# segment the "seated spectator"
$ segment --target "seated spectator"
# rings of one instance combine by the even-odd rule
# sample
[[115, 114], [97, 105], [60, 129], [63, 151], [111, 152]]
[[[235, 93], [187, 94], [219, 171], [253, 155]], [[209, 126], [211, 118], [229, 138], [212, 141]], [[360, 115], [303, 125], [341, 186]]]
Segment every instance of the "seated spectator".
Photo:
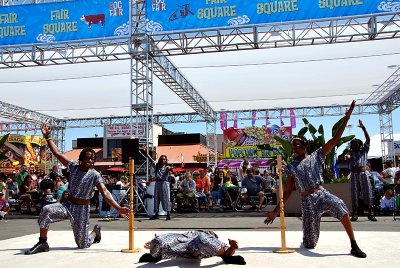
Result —
[[276, 191], [276, 181], [274, 178], [267, 169], [264, 172], [264, 177], [265, 181], [264, 188], [265, 193], [271, 195], [273, 204], [276, 204], [277, 200]]
[[61, 196], [60, 200], [59, 201], [61, 204], [68, 201], [70, 196], [70, 195], [68, 191], [64, 191]]
[[5, 216], [8, 212], [10, 208], [9, 205], [8, 201], [4, 199], [4, 193], [2, 192], [0, 192], [0, 220], [3, 220]]
[[223, 181], [223, 184], [219, 191], [220, 191], [219, 195], [223, 197], [222, 199], [221, 206], [219, 206], [219, 210], [222, 212], [224, 207], [225, 208], [230, 209], [235, 209], [232, 207], [234, 200], [236, 200], [239, 194], [240, 194], [240, 190], [233, 188], [238, 186], [232, 183], [232, 172], [228, 171]]
[[379, 178], [385, 185], [394, 184], [394, 178], [395, 174], [392, 168], [392, 165], [390, 161], [386, 161], [385, 163], [384, 161], [384, 169], [381, 173], [381, 177]]
[[196, 189], [195, 196], [199, 201], [200, 202], [205, 202], [207, 210], [208, 210], [207, 198], [205, 193], [204, 192], [205, 185], [204, 180], [200, 177], [200, 173], [197, 171], [192, 172], [193, 180], [194, 180], [196, 184]]
[[4, 195], [5, 194], [6, 188], [6, 184], [2, 181], [4, 180], [0, 179], [0, 193], [1, 191]]
[[385, 193], [381, 200], [380, 206], [381, 212], [384, 215], [392, 214], [393, 212], [395, 199], [394, 197], [393, 190], [391, 189], [387, 189]]
[[[243, 203], [249, 204], [253, 205], [252, 206], [253, 209], [257, 208], [257, 211], [260, 211], [265, 197], [264, 191], [264, 187], [265, 179], [260, 176], [255, 176], [252, 169], [247, 169], [247, 177], [243, 179], [242, 184], [242, 186], [246, 187], [247, 192], [242, 195], [241, 199]], [[251, 203], [249, 199], [249, 196], [258, 196], [258, 205], [251, 204]]]
[[6, 182], [6, 190], [8, 193], [8, 197], [12, 197], [12, 196], [17, 194], [18, 190], [18, 184], [14, 181], [12, 177], [7, 177]]
[[212, 176], [211, 181], [211, 193], [212, 197], [217, 199], [217, 204], [220, 208], [221, 206], [222, 195], [220, 189], [220, 188], [223, 183], [224, 174], [222, 170], [220, 170], [219, 172], [218, 170], [217, 176]]
[[204, 184], [203, 191], [206, 197], [208, 211], [212, 205], [212, 201], [210, 197], [211, 193], [211, 181], [208, 175], [207, 174], [206, 170], [203, 169], [199, 171], [200, 173], [200, 179], [202, 179]]
[[177, 206], [177, 210], [181, 212], [183, 204], [186, 200], [194, 210], [198, 212], [198, 211], [196, 207], [196, 200], [195, 196], [196, 188], [196, 184], [191, 175], [190, 172], [186, 172], [184, 176], [184, 180], [181, 183], [179, 188], [179, 192], [176, 196]]
[[37, 191], [35, 190], [33, 186], [33, 181], [32, 179], [29, 175], [25, 177], [25, 179], [21, 185], [18, 194], [20, 202], [21, 200], [21, 205], [25, 203], [27, 207], [27, 211], [30, 215], [32, 213], [32, 209], [31, 211], [32, 206], [34, 206], [33, 195], [37, 195]]

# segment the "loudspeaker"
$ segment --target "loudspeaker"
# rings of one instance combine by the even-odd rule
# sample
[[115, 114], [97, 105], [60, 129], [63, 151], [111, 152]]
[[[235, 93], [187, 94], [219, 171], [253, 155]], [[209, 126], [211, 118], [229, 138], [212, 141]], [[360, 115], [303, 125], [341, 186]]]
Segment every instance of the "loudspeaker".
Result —
[[122, 139], [122, 162], [125, 163], [129, 163], [129, 158], [133, 158], [136, 163], [139, 159], [138, 160], [139, 152], [138, 153], [139, 148], [138, 139]]

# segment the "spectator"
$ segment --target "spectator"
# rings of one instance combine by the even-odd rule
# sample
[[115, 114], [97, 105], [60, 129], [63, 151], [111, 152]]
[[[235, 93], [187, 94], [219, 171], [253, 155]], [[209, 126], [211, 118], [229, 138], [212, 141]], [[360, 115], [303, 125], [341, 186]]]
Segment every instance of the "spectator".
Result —
[[176, 195], [177, 205], [177, 210], [180, 211], [182, 210], [182, 205], [185, 200], [190, 204], [192, 208], [198, 212], [196, 205], [195, 195], [196, 189], [196, 184], [191, 175], [190, 172], [186, 172], [184, 176], [185, 179], [182, 182], [179, 188], [180, 192]]
[[22, 165], [20, 169], [19, 170], [15, 175], [17, 184], [19, 188], [23, 183], [25, 179], [29, 174], [28, 175], [27, 167], [26, 165]]
[[5, 216], [8, 212], [10, 207], [9, 208], [9, 204], [8, 201], [4, 199], [4, 193], [2, 192], [0, 192], [0, 220], [3, 220]]
[[229, 170], [229, 168], [227, 164], [224, 164], [223, 167], [222, 171], [223, 171], [224, 176], [226, 176], [226, 175]]
[[64, 184], [63, 178], [60, 177], [62, 176], [57, 176], [56, 179], [55, 192], [56, 190], [57, 196], [58, 201], [61, 197], [63, 193], [63, 192], [67, 190], [67, 185]]
[[259, 176], [260, 176], [259, 165], [258, 163], [253, 163], [252, 166], [252, 170], [254, 175]]
[[212, 197], [217, 199], [217, 206], [219, 206], [221, 208], [222, 195], [220, 191], [219, 191], [221, 186], [223, 183], [224, 174], [222, 170], [217, 173], [217, 177], [216, 175], [212, 181], [211, 179], [211, 193]]
[[381, 213], [384, 215], [388, 215], [393, 213], [395, 200], [393, 191], [392, 189], [388, 189], [385, 193], [381, 200], [380, 205]]
[[265, 181], [264, 186], [264, 190], [266, 194], [270, 194], [272, 198], [272, 203], [275, 204], [276, 204], [277, 200], [276, 189], [276, 181], [267, 168], [264, 172], [264, 177]]
[[156, 263], [163, 259], [180, 257], [198, 260], [203, 258], [207, 258], [215, 256], [221, 257], [225, 263], [234, 264], [245, 265], [246, 263], [243, 257], [239, 256], [233, 256], [233, 255], [238, 247], [237, 241], [228, 239], [229, 241], [229, 247], [224, 242], [220, 241], [215, 233], [211, 231], [196, 230], [194, 231], [188, 231], [182, 234], [176, 233], [168, 233], [160, 235], [156, 235], [153, 239], [145, 244], [144, 248], [149, 249], [151, 253], [146, 253], [140, 257], [139, 262], [149, 262]]
[[386, 161], [385, 163], [384, 161], [384, 169], [381, 173], [381, 177], [380, 179], [385, 185], [394, 184], [394, 176], [395, 176], [394, 172], [392, 168], [392, 165], [390, 161]]
[[0, 179], [0, 192], [4, 194], [5, 194], [6, 189], [7, 189], [6, 185], [3, 180], [4, 179]]
[[29, 175], [27, 176], [26, 176], [24, 181], [20, 188], [18, 193], [19, 199], [20, 200], [22, 201], [21, 204], [26, 204], [27, 208], [27, 213], [30, 214], [32, 213], [32, 209], [31, 211], [32, 206], [34, 206], [33, 195], [37, 195], [37, 191], [34, 188], [32, 183], [33, 183], [32, 179]]
[[[247, 192], [243, 194], [241, 198], [242, 202], [253, 205], [252, 206], [253, 209], [257, 208], [257, 211], [260, 211], [265, 197], [264, 191], [264, 187], [265, 179], [260, 176], [254, 175], [252, 169], [247, 169], [247, 177], [243, 179], [242, 184], [242, 186], [246, 187]], [[258, 196], [258, 206], [251, 204], [250, 200], [249, 201], [249, 196]]]
[[54, 182], [56, 181], [57, 176], [59, 176], [58, 171], [58, 167], [57, 165], [53, 165], [52, 169], [51, 169], [49, 174], [49, 178]]
[[211, 181], [209, 177], [206, 172], [207, 171], [203, 169], [199, 171], [200, 173], [200, 178], [203, 182], [204, 185], [203, 190], [204, 193], [206, 197], [208, 211], [211, 206], [212, 206], [211, 201], [212, 201], [210, 197], [211, 193]]
[[245, 171], [251, 167], [249, 161], [245, 158], [244, 158], [240, 165], [240, 169], [238, 175], [238, 177], [241, 184], [241, 180], [242, 180], [247, 176], [247, 172]]
[[196, 184], [196, 189], [195, 196], [199, 202], [205, 202], [206, 204], [206, 208], [208, 211], [208, 207], [207, 198], [205, 192], [205, 185], [204, 181], [200, 176], [200, 172], [195, 170], [192, 174], [194, 180]]

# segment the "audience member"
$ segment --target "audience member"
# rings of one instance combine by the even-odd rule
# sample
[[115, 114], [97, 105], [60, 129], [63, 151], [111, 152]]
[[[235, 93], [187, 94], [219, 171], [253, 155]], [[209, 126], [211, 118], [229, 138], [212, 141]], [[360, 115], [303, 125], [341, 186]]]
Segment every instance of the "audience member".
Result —
[[0, 220], [3, 220], [5, 216], [8, 212], [10, 208], [9, 205], [8, 201], [5, 199], [4, 198], [4, 193], [2, 192], [0, 192]]
[[[244, 203], [251, 204], [253, 209], [257, 208], [257, 211], [260, 211], [265, 197], [264, 191], [264, 187], [265, 179], [260, 176], [254, 175], [252, 169], [247, 169], [247, 177], [243, 179], [242, 184], [242, 186], [246, 187], [246, 193], [244, 193], [241, 197], [242, 202]], [[258, 205], [256, 206], [250, 202], [249, 197], [251, 196], [258, 196]]]
[[395, 200], [393, 190], [391, 189], [387, 189], [389, 190], [386, 190], [384, 195], [381, 200], [380, 205], [381, 213], [384, 215], [392, 214], [393, 213]]
[[184, 201], [186, 201], [190, 204], [193, 209], [198, 211], [196, 207], [196, 201], [195, 196], [196, 188], [196, 184], [191, 175], [190, 172], [186, 172], [184, 176], [185, 179], [182, 182], [179, 188], [179, 192], [176, 196], [177, 206], [178, 211], [181, 211]]
[[390, 161], [386, 161], [385, 163], [384, 161], [384, 169], [381, 173], [381, 176], [383, 177], [380, 178], [381, 180], [385, 185], [394, 184], [394, 176], [395, 176], [394, 172], [392, 168], [392, 164]]

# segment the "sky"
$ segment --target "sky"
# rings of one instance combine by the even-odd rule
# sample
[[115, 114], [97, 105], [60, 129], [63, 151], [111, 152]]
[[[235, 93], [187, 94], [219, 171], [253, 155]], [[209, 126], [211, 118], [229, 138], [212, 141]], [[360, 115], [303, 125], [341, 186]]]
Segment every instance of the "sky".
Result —
[[[360, 104], [400, 66], [400, 39], [388, 39], [390, 40], [271, 49], [177, 56], [169, 58], [208, 102], [215, 111], [228, 110], [263, 109], [341, 105], [347, 105], [354, 99]], [[113, 115], [124, 116], [129, 115], [130, 93], [129, 61], [111, 62], [12, 69], [0, 69], [0, 86], [3, 90], [0, 100], [12, 104], [64, 119], [73, 118], [100, 117]], [[194, 112], [194, 111], [157, 79], [154, 80], [154, 114]], [[357, 126], [359, 118], [363, 121], [372, 137], [379, 136], [379, 115], [353, 116], [348, 124], [353, 125], [345, 131], [362, 139], [363, 135]], [[93, 137], [97, 134], [102, 137], [103, 129], [68, 129], [66, 133], [66, 150], [71, 149], [72, 141], [78, 137]], [[167, 128], [175, 132], [205, 133], [205, 124], [168, 124]], [[309, 118], [310, 122], [316, 126], [322, 123], [326, 129], [330, 129], [339, 118], [335, 117]], [[398, 123], [399, 114], [398, 109], [393, 112], [394, 133], [400, 133]], [[242, 122], [239, 127], [250, 126], [252, 122]], [[298, 128], [295, 133], [301, 128], [301, 121], [298, 117]], [[398, 66], [393, 69], [387, 66]], [[279, 124], [278, 120], [271, 123]], [[255, 124], [261, 126], [262, 122]], [[375, 149], [380, 154], [379, 148]]]

